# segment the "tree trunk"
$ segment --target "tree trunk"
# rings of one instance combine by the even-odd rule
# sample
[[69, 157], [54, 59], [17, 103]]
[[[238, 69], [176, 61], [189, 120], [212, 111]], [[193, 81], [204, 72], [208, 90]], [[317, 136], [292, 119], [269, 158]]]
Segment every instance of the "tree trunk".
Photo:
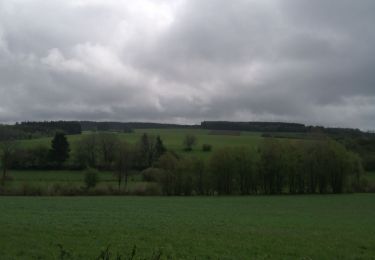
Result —
[[125, 177], [124, 175], [125, 179], [125, 190], [127, 188], [128, 178], [128, 170], [125, 171]]
[[3, 166], [3, 172], [2, 176], [1, 185], [4, 186], [5, 185], [6, 177], [7, 168], [5, 164]]
[[120, 171], [118, 174], [118, 188], [120, 191], [121, 185], [122, 174]]

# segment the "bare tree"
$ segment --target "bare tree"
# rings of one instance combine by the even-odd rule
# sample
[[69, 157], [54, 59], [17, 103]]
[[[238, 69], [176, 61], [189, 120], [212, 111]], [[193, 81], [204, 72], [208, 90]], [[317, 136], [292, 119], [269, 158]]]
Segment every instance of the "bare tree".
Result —
[[99, 151], [100, 151], [104, 166], [108, 168], [111, 166], [115, 159], [116, 153], [117, 148], [119, 144], [119, 139], [117, 135], [116, 134], [108, 133], [100, 133], [98, 136], [98, 141]]
[[193, 146], [197, 143], [197, 139], [196, 136], [195, 136], [191, 134], [187, 134], [185, 137], [184, 142], [183, 140], [184, 150], [187, 151], [191, 151]]
[[10, 165], [15, 149], [16, 144], [15, 141], [8, 140], [10, 141], [2, 141], [0, 144], [1, 161], [2, 167], [2, 177], [1, 184], [4, 185], [7, 177], [7, 171]]
[[76, 159], [85, 164], [85, 166], [94, 167], [98, 166], [97, 165], [98, 147], [98, 135], [94, 133], [92, 134], [82, 135], [80, 142], [77, 142], [76, 151]]
[[121, 186], [122, 179], [124, 179], [125, 184], [125, 188], [127, 187], [129, 172], [131, 168], [133, 160], [134, 154], [134, 152], [132, 148], [129, 144], [125, 142], [121, 142], [118, 147], [117, 150], [117, 155], [115, 161], [115, 171], [118, 178], [118, 185], [120, 190]]

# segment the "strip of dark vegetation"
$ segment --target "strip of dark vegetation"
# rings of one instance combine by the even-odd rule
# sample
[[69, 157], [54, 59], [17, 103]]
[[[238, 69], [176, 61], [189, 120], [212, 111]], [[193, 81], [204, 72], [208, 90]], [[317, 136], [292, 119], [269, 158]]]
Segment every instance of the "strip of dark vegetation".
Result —
[[305, 125], [296, 123], [269, 122], [241, 122], [219, 121], [203, 121], [200, 126], [204, 129], [215, 130], [221, 130], [244, 131], [267, 132], [307, 132], [308, 129]]
[[191, 125], [169, 124], [161, 123], [139, 122], [105, 122], [85, 121], [80, 121], [81, 126], [83, 131], [113, 131], [130, 132], [134, 129], [187, 129], [199, 128], [199, 125]]
[[31, 135], [32, 136], [38, 134], [36, 135], [43, 136], [52, 136], [58, 131], [65, 132], [63, 133], [70, 134], [81, 134], [82, 131], [80, 122], [75, 121], [45, 121], [41, 122], [25, 122], [17, 123], [14, 125], [14, 129], [24, 132]]
[[[260, 132], [303, 133], [310, 133], [321, 132], [330, 135], [341, 135], [353, 137], [368, 136], [375, 136], [375, 133], [365, 132], [358, 129], [348, 128], [332, 128], [320, 126], [307, 126], [303, 124], [296, 123], [274, 122], [242, 122], [220, 121], [204, 121], [197, 125], [156, 123], [146, 122], [115, 122], [77, 121], [44, 121], [38, 122], [29, 121], [13, 124], [15, 125], [0, 125], [1, 128], [6, 127], [13, 130], [19, 134], [26, 133], [32, 137], [40, 135], [46, 135], [50, 136], [58, 131], [63, 132], [66, 134], [79, 134], [83, 131], [113, 131], [130, 132], [134, 129], [204, 129], [222, 131], [233, 131], [237, 132], [246, 131]], [[25, 138], [24, 135], [19, 138]]]
[[347, 128], [329, 128], [321, 126], [307, 126], [303, 124], [295, 123], [273, 122], [242, 122], [220, 121], [203, 121], [200, 125], [202, 129], [215, 130], [224, 130], [241, 131], [264, 132], [271, 132], [310, 133], [314, 133], [319, 132], [331, 135], [335, 135], [356, 136], [375, 136], [374, 133], [367, 132], [363, 132], [359, 129]]

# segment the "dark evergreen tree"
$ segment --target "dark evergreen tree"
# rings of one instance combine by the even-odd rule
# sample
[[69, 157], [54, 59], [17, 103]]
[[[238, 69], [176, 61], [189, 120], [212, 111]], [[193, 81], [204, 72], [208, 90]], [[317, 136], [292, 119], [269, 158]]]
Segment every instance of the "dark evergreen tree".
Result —
[[54, 137], [51, 143], [51, 151], [50, 149], [51, 160], [57, 164], [59, 166], [61, 166], [69, 157], [70, 147], [69, 149], [69, 144], [66, 137], [64, 133], [58, 132], [57, 132]]
[[155, 153], [154, 157], [155, 157], [154, 159], [156, 160], [167, 151], [167, 150], [164, 145], [160, 137], [161, 136], [157, 136], [155, 146]]

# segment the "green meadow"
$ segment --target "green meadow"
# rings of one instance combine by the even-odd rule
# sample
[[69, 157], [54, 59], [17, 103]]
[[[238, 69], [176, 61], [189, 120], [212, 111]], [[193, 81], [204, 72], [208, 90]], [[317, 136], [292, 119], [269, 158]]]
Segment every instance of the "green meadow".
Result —
[[161, 253], [162, 259], [375, 259], [375, 194], [350, 194], [346, 195], [275, 196], [227, 197], [0, 197], [0, 259], [96, 259], [102, 251], [108, 247], [113, 260], [117, 256], [130, 256], [132, 249], [136, 246], [136, 259], [151, 259], [152, 255]]
[[[208, 130], [194, 129], [137, 129], [132, 133], [116, 133], [119, 137], [121, 139], [131, 144], [136, 143], [141, 137], [143, 133], [146, 133], [154, 136], [159, 135], [168, 149], [187, 156], [193, 155], [200, 156], [207, 158], [210, 153], [204, 152], [202, 150], [202, 144], [210, 144], [215, 149], [231, 146], [256, 146], [262, 138], [261, 133], [251, 132], [242, 132], [238, 135], [224, 134], [220, 132], [216, 133]], [[40, 138], [38, 139], [24, 140], [19, 143], [23, 147], [32, 147], [36, 145], [41, 145], [50, 146], [52, 138]], [[183, 152], [183, 140], [187, 134], [195, 135], [197, 139], [197, 143], [192, 152]], [[69, 135], [68, 140], [73, 148], [82, 136], [80, 135]], [[83, 135], [92, 133], [89, 132], [84, 132]]]

